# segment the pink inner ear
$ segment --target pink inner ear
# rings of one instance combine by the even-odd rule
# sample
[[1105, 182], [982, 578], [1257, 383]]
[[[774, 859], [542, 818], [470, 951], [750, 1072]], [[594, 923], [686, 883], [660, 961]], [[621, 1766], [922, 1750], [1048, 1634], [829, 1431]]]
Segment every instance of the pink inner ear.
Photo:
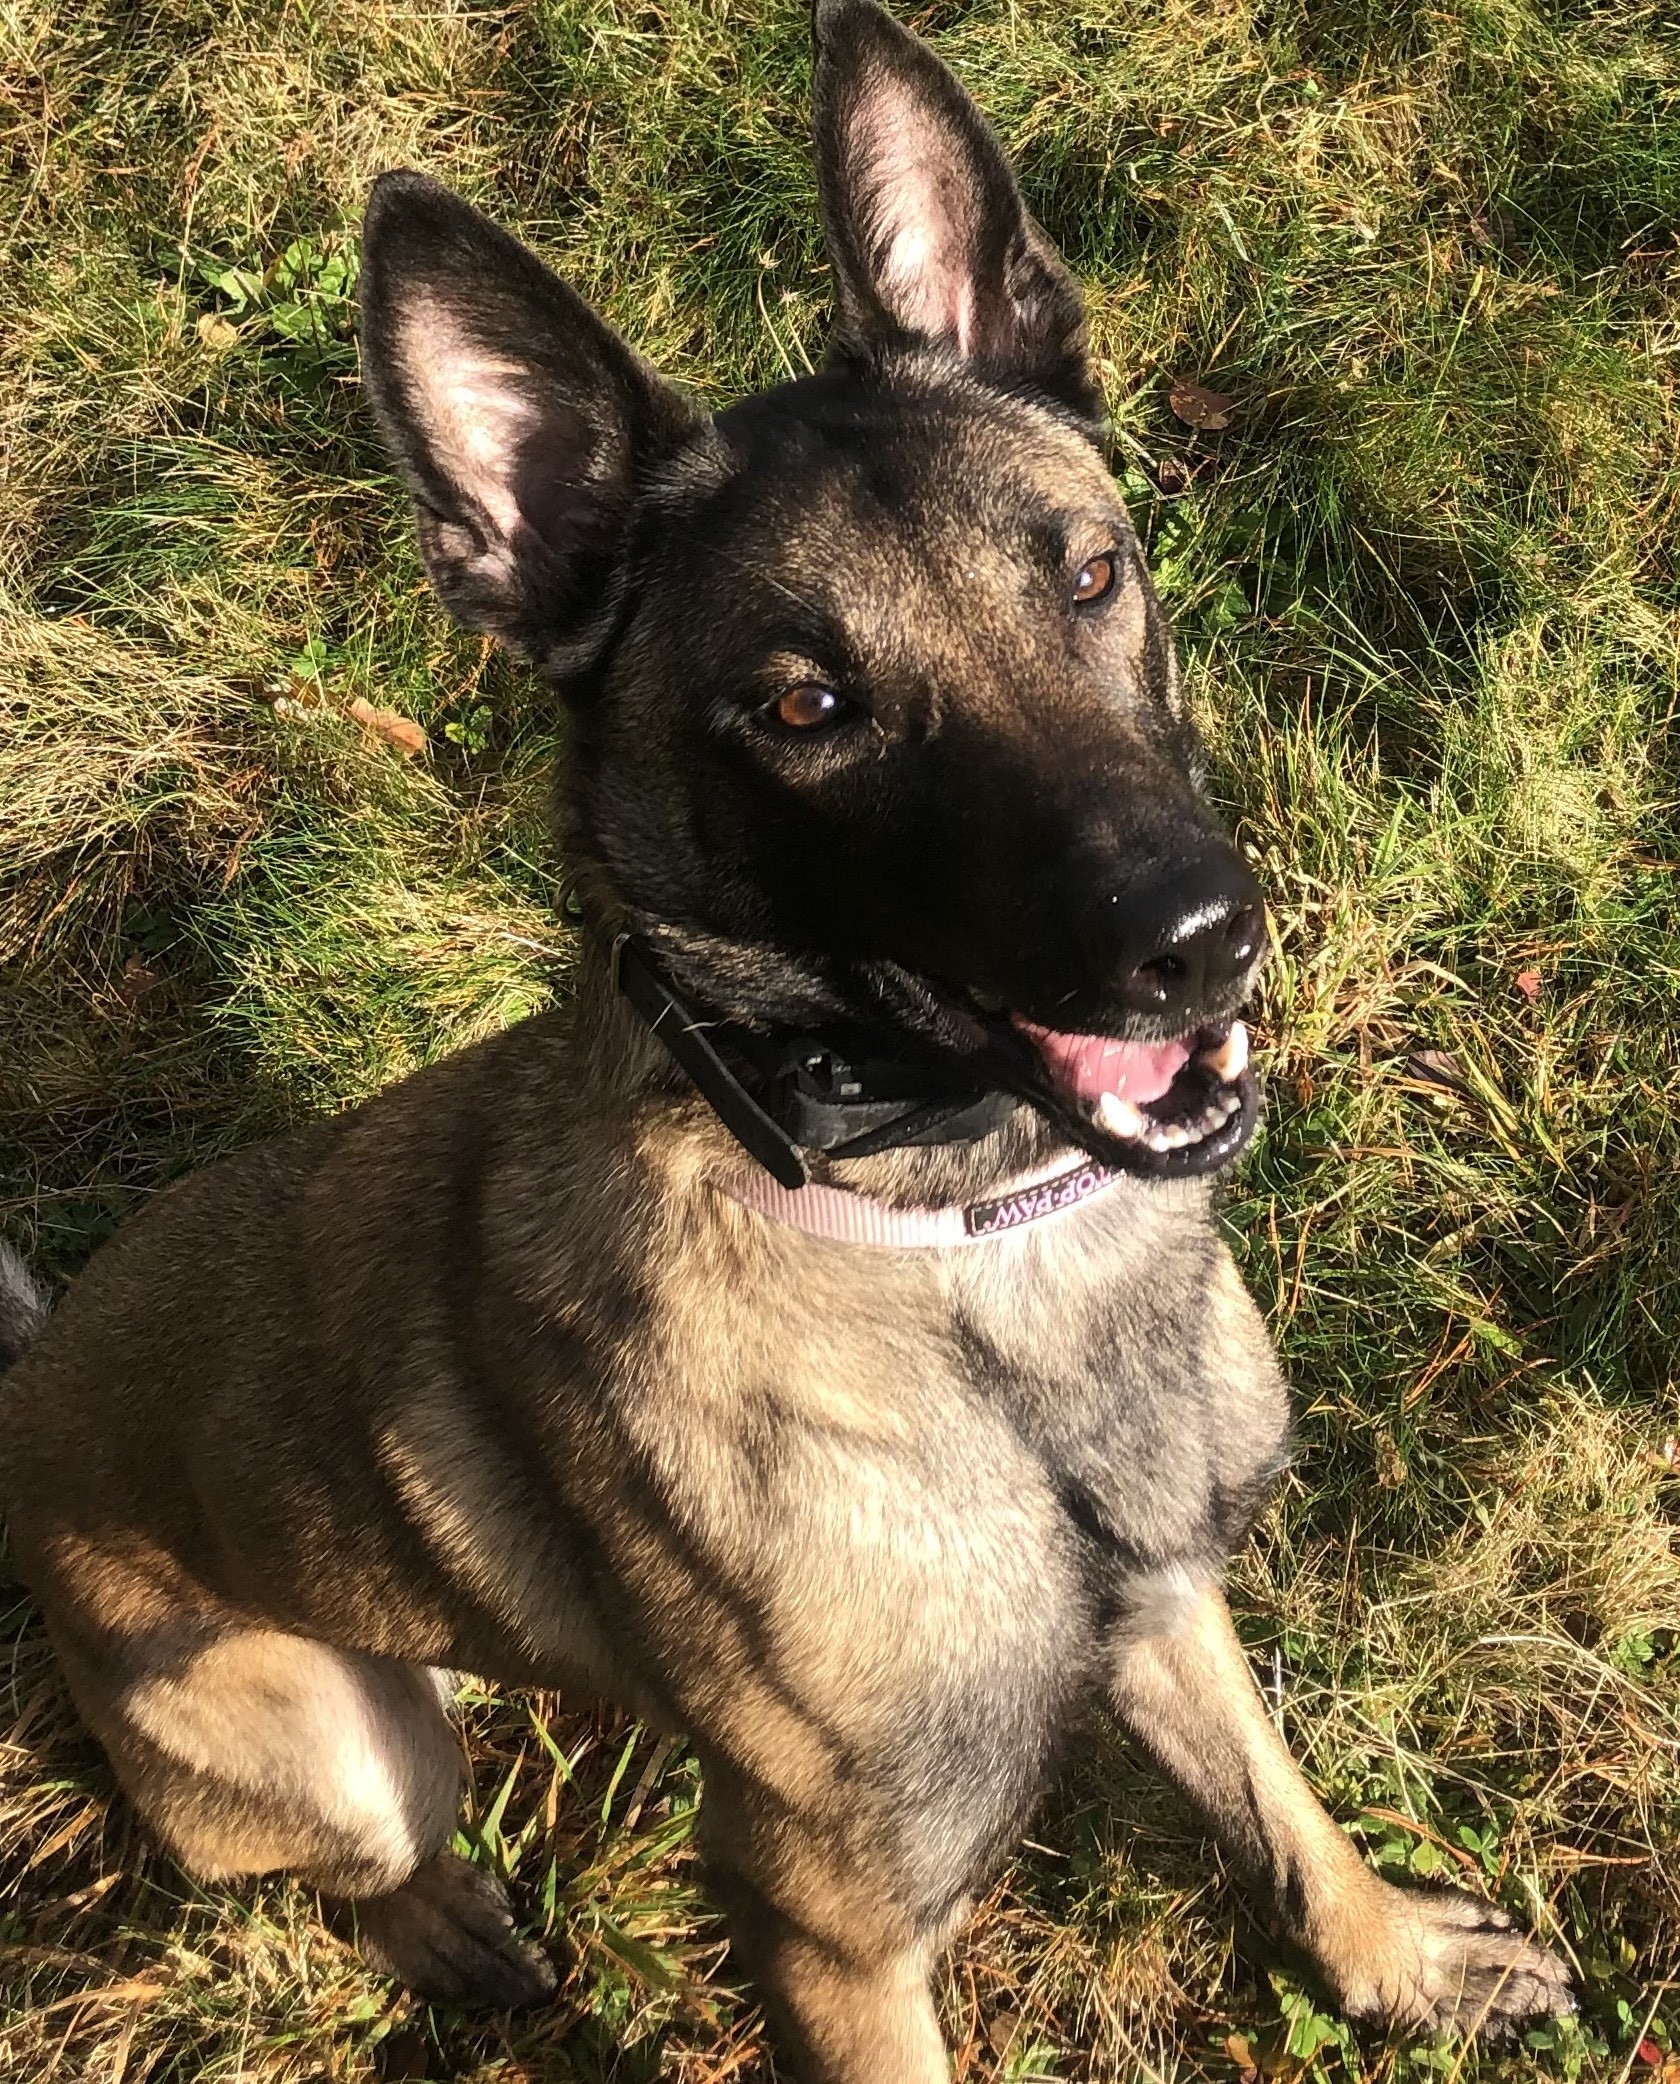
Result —
[[522, 384], [528, 374], [518, 364], [496, 357], [474, 342], [451, 313], [435, 305], [412, 312], [402, 330], [400, 351], [415, 411], [439, 461], [457, 485], [481, 507], [507, 539], [516, 535], [522, 517], [517, 492], [521, 440], [540, 416]]
[[972, 262], [973, 225], [967, 161], [959, 142], [941, 127], [929, 129], [924, 105], [897, 91], [898, 82], [877, 80], [866, 87], [852, 116], [852, 137], [859, 174], [860, 217], [869, 227], [876, 256], [876, 290], [891, 317], [909, 332], [953, 342], [964, 355], [972, 351], [976, 331]]

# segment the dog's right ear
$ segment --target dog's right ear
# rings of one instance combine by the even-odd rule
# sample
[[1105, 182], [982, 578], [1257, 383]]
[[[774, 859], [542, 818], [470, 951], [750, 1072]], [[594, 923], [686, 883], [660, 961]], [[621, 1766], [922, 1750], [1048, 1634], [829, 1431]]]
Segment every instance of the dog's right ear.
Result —
[[435, 589], [451, 615], [561, 673], [581, 667], [609, 629], [618, 599], [617, 578], [636, 489], [645, 472], [705, 424], [590, 308], [518, 242], [433, 179], [406, 170], [381, 176], [371, 193], [363, 230], [360, 331], [364, 380], [389, 448], [413, 494], [420, 548]]
[[882, 348], [935, 345], [1007, 388], [1024, 385], [1062, 399], [1088, 420], [1101, 418], [1101, 401], [1085, 352], [1083, 294], [1028, 209], [1001, 146], [965, 89], [929, 48], [873, 0], [813, 0], [815, 139], [819, 187], [835, 287], [838, 353], [868, 362]]

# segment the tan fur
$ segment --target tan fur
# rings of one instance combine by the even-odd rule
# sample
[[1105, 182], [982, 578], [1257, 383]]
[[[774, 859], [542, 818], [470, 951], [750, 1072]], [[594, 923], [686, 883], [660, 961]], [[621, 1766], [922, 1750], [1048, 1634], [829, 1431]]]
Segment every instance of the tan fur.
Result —
[[107, 1726], [118, 1765], [144, 1789], [139, 1798], [185, 1866], [213, 1880], [285, 1868], [335, 1894], [379, 1894], [398, 1887], [453, 1829], [463, 1778], [462, 1756], [428, 1672], [386, 1660], [358, 1657], [298, 1638], [254, 1629], [220, 1636], [173, 1667], [161, 1660], [109, 1700], [84, 1709], [94, 1727]]
[[[722, 1864], [769, 1921], [875, 1959], [925, 1961], [926, 1943], [893, 1907], [893, 1872], [962, 1827], [959, 1810], [904, 1816], [898, 1843], [883, 1844], [848, 1784], [933, 1672], [1033, 1656], [1061, 1570], [1058, 1506], [1019, 1439], [964, 1391], [946, 1343], [952, 1296], [985, 1318], [1002, 1348], [1055, 1345], [1086, 1275], [1106, 1264], [1123, 1227], [1118, 1206], [957, 1257], [882, 1254], [859, 1285], [854, 1256], [746, 1214], [712, 1184], [739, 1157], [590, 974], [579, 1007], [442, 1066], [353, 1116], [188, 1181], [88, 1271], [46, 1339], [6, 1381], [7, 1495], [15, 1540], [54, 1626], [77, 1699], [132, 1796], [187, 1864], [217, 1878], [286, 1866], [346, 1895], [388, 1891], [448, 1837], [459, 1763], [427, 1666], [610, 1687], [643, 1712], [694, 1731], [710, 1769], [710, 1841], [735, 1813]], [[590, 1439], [586, 1406], [559, 1440], [499, 1430], [466, 1379], [496, 1381], [514, 1320], [522, 1346], [588, 1332], [627, 1391], [622, 1438]], [[569, 1585], [545, 1450], [591, 1506], [639, 1648], [627, 1658]], [[475, 1333], [440, 1314], [461, 1235], [447, 1176], [456, 1154], [470, 1154], [488, 1218]], [[946, 1152], [853, 1166], [878, 1192], [912, 1199], [961, 1160]], [[927, 2040], [904, 1968], [881, 1968], [881, 2031]], [[651, 1470], [671, 1517], [650, 1521], [623, 1487], [627, 1454]], [[749, 1436], [770, 1427], [783, 1435], [774, 1485], [755, 1475]], [[633, 1318], [603, 1306], [602, 1274], [625, 1273], [640, 1295]], [[206, 1311], [202, 1267], [215, 1258], [239, 1305]], [[808, 1975], [809, 1947], [765, 1942], [795, 1980]], [[863, 2004], [876, 1973], [852, 1966], [838, 1984]], [[346, 1411], [348, 1366], [378, 1415]], [[902, 1480], [921, 1463], [950, 1472], [950, 1486]], [[477, 1096], [497, 1093], [499, 1128], [486, 1135]], [[264, 1472], [262, 1510], [251, 1494], [250, 1453]], [[976, 1495], [974, 1468], [1000, 1472]]]
[[[882, 1814], [856, 1791], [858, 1764], [901, 1742], [905, 1704], [984, 1672], [1041, 1665], [1068, 1582], [1062, 1508], [1018, 1431], [968, 1393], [948, 1331], [958, 1313], [983, 1330], [995, 1366], [1078, 1373], [1095, 1297], [1132, 1294], [1143, 1347], [1165, 1268], [1203, 1236], [1203, 1190], [1123, 1189], [1065, 1218], [961, 1252], [866, 1256], [769, 1224], [717, 1191], [738, 1155], [589, 970], [578, 1007], [441, 1066], [355, 1115], [188, 1182], [95, 1266], [5, 1391], [13, 1535], [51, 1619], [76, 1698], [133, 1798], [187, 1865], [214, 1878], [287, 1867], [342, 1895], [382, 1896], [422, 1870], [450, 1833], [461, 1765], [431, 1666], [603, 1688], [697, 1740], [709, 1776], [704, 1835], [719, 1890], [813, 2077], [908, 2080], [940, 2074], [924, 1969], [960, 1898], [927, 1919], [900, 1907], [910, 1875], [964, 1862], [966, 1788]], [[1353, 2009], [1417, 2019], [1447, 2013], [1453, 1977], [1489, 1935], [1461, 1932], [1369, 1877], [1277, 1744], [1215, 1592], [1177, 1565], [1133, 1580], [1111, 1655], [1114, 1700], [1290, 1919]], [[1282, 1429], [1282, 1391], [1253, 1305], [1218, 1247], [1197, 1302], [1245, 1456]], [[899, 1153], [847, 1169], [882, 1195], [909, 1200], [1034, 1154], [1044, 1134], [1027, 1126], [1010, 1151]], [[558, 1434], [534, 1429], [514, 1365], [543, 1381], [580, 1338], [612, 1372], [620, 1431], [601, 1433], [590, 1402], [561, 1402]], [[1139, 1529], [1166, 1543], [1206, 1450], [1158, 1464], [1135, 1498]], [[562, 1491], [589, 1520], [616, 1587], [607, 1628], [555, 1516]], [[472, 1289], [445, 1308], [461, 1240], [460, 1165], [485, 1216]], [[240, 1304], [206, 1312], [201, 1266], [217, 1251]], [[1503, 1936], [1514, 1974], [1545, 1958]], [[225, 1240], [249, 1234], [230, 1272]], [[268, 1495], [250, 1494], [253, 1451]]]

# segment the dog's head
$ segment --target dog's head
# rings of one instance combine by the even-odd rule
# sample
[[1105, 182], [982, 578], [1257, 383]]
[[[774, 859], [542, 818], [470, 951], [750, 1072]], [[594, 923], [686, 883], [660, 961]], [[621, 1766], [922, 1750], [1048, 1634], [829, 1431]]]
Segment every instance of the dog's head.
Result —
[[1023, 1091], [1098, 1154], [1142, 1171], [1209, 1171], [1236, 1154], [1255, 1114], [1236, 1016], [1262, 952], [1263, 912], [1256, 884], [1207, 809], [1169, 634], [1101, 448], [1078, 289], [1028, 212], [995, 138], [946, 68], [870, 0], [817, 0], [816, 149], [839, 323], [827, 368], [708, 418], [666, 385], [525, 249], [428, 178], [394, 173], [376, 186], [364, 235], [363, 354], [370, 395], [414, 495], [424, 561], [447, 608], [545, 666], [571, 703], [563, 814], [587, 887], [618, 922], [647, 934], [685, 990], [716, 1016], [770, 1025], [852, 1018]]

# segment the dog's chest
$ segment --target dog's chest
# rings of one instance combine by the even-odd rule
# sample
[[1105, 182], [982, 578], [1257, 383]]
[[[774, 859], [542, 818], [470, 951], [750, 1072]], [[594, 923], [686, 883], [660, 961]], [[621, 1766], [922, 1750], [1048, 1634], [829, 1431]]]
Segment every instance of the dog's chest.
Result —
[[1216, 1567], [1241, 1538], [1287, 1453], [1288, 1409], [1283, 1383], [1261, 1319], [1212, 1223], [1192, 1212], [1140, 1221], [1129, 1210], [1046, 1234], [1037, 1253], [994, 1267], [975, 1255], [950, 1280], [950, 1338], [970, 1394], [1006, 1422], [1051, 1489], [1078, 1542], [1082, 1571], [1108, 1591], [1120, 1591], [1127, 1576], [1172, 1563]]
[[746, 1569], [769, 1554], [809, 1626], [809, 1605], [833, 1598], [872, 1609], [884, 1629], [902, 1601], [970, 1640], [1048, 1626], [1051, 1610], [1123, 1600], [1125, 1578], [1170, 1564], [1216, 1567], [1240, 1537], [1282, 1458], [1288, 1422], [1284, 1391], [1263, 1325], [1201, 1201], [1139, 1200], [1116, 1188], [1103, 1201], [1020, 1234], [941, 1253], [871, 1252], [786, 1236], [752, 1262], [714, 1260], [704, 1280], [689, 1272], [669, 1326], [688, 1369], [700, 1365], [707, 1386], [679, 1440], [649, 1440], [684, 1519]]

